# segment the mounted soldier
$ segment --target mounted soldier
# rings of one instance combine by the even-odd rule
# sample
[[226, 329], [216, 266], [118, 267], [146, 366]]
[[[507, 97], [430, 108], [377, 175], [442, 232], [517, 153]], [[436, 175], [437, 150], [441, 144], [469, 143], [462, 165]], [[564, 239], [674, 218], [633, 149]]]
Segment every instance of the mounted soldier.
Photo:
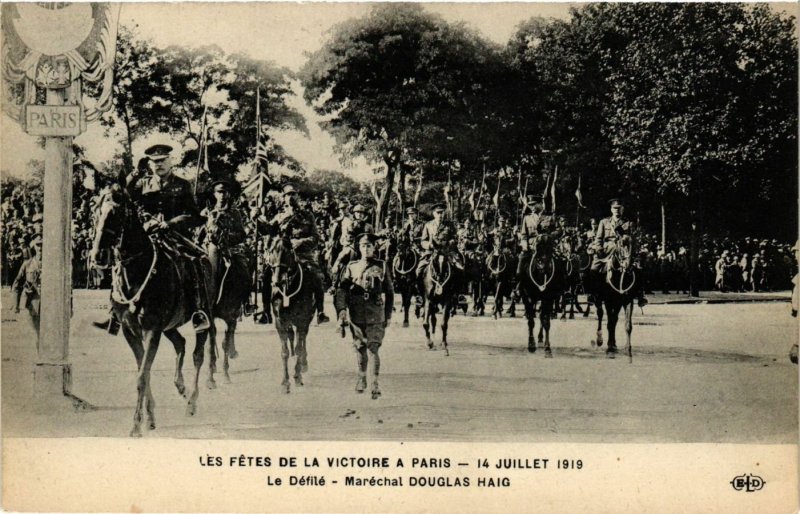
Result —
[[[595, 231], [592, 245], [593, 257], [591, 268], [592, 272], [606, 280], [610, 277], [613, 270], [609, 264], [608, 258], [615, 249], [619, 241], [626, 237], [632, 239], [633, 222], [623, 219], [624, 207], [620, 199], [615, 198], [609, 201], [611, 216], [604, 218], [599, 222]], [[638, 287], [638, 302], [640, 307], [647, 305], [647, 300], [643, 297], [644, 287]]]
[[417, 269], [417, 276], [420, 277], [424, 274], [426, 268], [434, 251], [437, 250], [445, 254], [459, 269], [463, 269], [463, 264], [455, 255], [452, 246], [456, 236], [456, 231], [452, 224], [449, 220], [444, 219], [445, 204], [438, 204], [434, 206], [433, 213], [434, 218], [424, 225], [420, 240], [420, 244], [423, 252], [421, 256]]
[[200, 213], [206, 220], [204, 242], [216, 277], [215, 284], [219, 281], [219, 274], [221, 266], [221, 257], [237, 261], [245, 269], [250, 269], [250, 264], [245, 246], [247, 235], [245, 231], [245, 218], [239, 210], [233, 203], [239, 192], [238, 185], [224, 179], [212, 182], [211, 191], [213, 205]]
[[269, 223], [271, 235], [284, 235], [289, 237], [297, 258], [312, 280], [318, 324], [325, 323], [330, 320], [324, 313], [324, 278], [318, 263], [316, 252], [319, 250], [320, 238], [314, 217], [310, 210], [304, 210], [299, 208], [296, 188], [288, 184], [283, 189], [282, 195], [283, 203], [283, 210], [276, 215]]
[[407, 219], [401, 230], [401, 236], [405, 237], [416, 251], [420, 251], [421, 246], [421, 241], [424, 225], [418, 218], [419, 211], [416, 207], [410, 206], [406, 210]]

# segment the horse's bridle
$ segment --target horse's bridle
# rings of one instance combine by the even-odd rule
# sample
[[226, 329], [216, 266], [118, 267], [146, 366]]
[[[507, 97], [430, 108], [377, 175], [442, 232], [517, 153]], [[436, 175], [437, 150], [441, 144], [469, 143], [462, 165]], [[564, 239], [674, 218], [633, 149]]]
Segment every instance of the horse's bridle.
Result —
[[553, 258], [545, 259], [544, 263], [545, 267], [548, 261], [552, 269], [548, 278], [546, 270], [544, 272], [544, 282], [540, 283], [534, 278], [533, 267], [538, 251], [538, 245], [540, 236], [537, 236], [536, 243], [533, 247], [528, 268], [528, 276], [532, 283], [542, 292], [545, 290], [554, 277], [555, 273], [555, 264]]
[[[636, 272], [631, 268], [630, 263], [632, 253], [632, 249], [622, 243], [618, 236], [614, 249], [609, 256], [609, 260], [608, 265], [613, 267], [615, 261], [619, 263], [620, 277], [619, 288], [612, 282], [610, 274], [606, 276], [606, 283], [615, 291], [621, 295], [627, 294], [633, 288], [636, 283]], [[630, 285], [627, 287], [624, 286], [624, 277], [630, 272], [632, 279]]]
[[[302, 266], [297, 258], [295, 250], [291, 247], [291, 243], [287, 243], [283, 240], [279, 243], [282, 247], [281, 252], [287, 251], [291, 252], [293, 259], [297, 266], [297, 271], [291, 274], [287, 273], [284, 274], [285, 280], [285, 284], [282, 289], [278, 284], [279, 273], [274, 274], [273, 286], [283, 299], [283, 306], [288, 307], [290, 303], [290, 299], [297, 295], [302, 288], [303, 282], [303, 270]], [[297, 288], [292, 292], [287, 294], [290, 284], [299, 276]], [[273, 267], [277, 269], [289, 268], [278, 260], [278, 262], [274, 263]]]
[[[440, 289], [443, 289], [444, 285], [450, 280], [451, 276], [451, 268], [449, 260], [446, 255], [440, 252], [436, 252], [431, 256], [431, 260], [429, 266], [429, 275], [435, 286]], [[434, 264], [437, 258], [439, 258], [442, 257], [444, 261], [447, 266], [447, 273], [444, 279], [440, 282], [436, 277], [434, 271]]]
[[402, 255], [407, 256], [410, 252], [414, 258], [413, 265], [409, 268], [401, 268], [404, 261], [399, 252], [395, 257], [393, 264], [393, 270], [400, 275], [406, 275], [416, 269], [418, 262], [418, 256], [416, 252], [413, 248], [409, 248]]

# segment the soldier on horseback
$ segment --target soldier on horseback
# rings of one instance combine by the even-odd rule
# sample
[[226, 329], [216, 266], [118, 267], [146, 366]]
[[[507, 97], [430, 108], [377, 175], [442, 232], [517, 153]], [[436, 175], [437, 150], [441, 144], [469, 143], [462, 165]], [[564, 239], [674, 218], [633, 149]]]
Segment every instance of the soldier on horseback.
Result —
[[163, 240], [171, 250], [189, 259], [195, 293], [189, 295], [193, 312], [192, 319], [193, 326], [196, 331], [203, 331], [209, 328], [211, 319], [208, 293], [206, 285], [206, 273], [203, 268], [203, 259], [207, 257], [204, 251], [191, 240], [192, 230], [203, 223], [189, 182], [174, 175], [172, 171], [171, 153], [172, 147], [163, 143], [149, 147], [145, 152], [149, 159], [154, 173], [146, 176], [136, 175], [129, 183], [127, 188], [133, 202], [139, 206], [139, 214], [144, 219], [143, 228], [150, 234], [162, 234]]
[[411, 206], [406, 209], [407, 219], [401, 230], [401, 236], [405, 238], [412, 246], [415, 250], [419, 251], [421, 243], [422, 235], [424, 229], [424, 225], [418, 218], [418, 208]]
[[[614, 250], [622, 237], [632, 237], [632, 223], [622, 218], [624, 207], [620, 199], [615, 198], [610, 201], [611, 216], [602, 219], [594, 232], [594, 239], [592, 245], [593, 258], [591, 270], [597, 279], [605, 274], [604, 279], [608, 280], [613, 270], [608, 258]], [[644, 287], [638, 287], [638, 303], [641, 308], [648, 302], [644, 297]]]
[[249, 276], [251, 267], [246, 248], [247, 235], [245, 231], [245, 219], [240, 211], [232, 204], [238, 193], [238, 185], [224, 179], [212, 182], [211, 189], [214, 204], [200, 213], [207, 219], [205, 237], [206, 247], [215, 277], [214, 283], [216, 288], [220, 287], [222, 260], [226, 259], [232, 261], [229, 265], [237, 265], [241, 269], [248, 270]]
[[417, 276], [421, 278], [426, 270], [435, 249], [446, 255], [449, 261], [454, 263], [458, 268], [463, 270], [463, 264], [457, 256], [452, 247], [456, 236], [456, 232], [452, 224], [449, 220], [444, 219], [445, 204], [437, 204], [433, 210], [434, 219], [426, 223], [423, 228], [420, 240], [421, 247], [423, 251], [417, 269]]
[[282, 197], [284, 202], [283, 210], [274, 217], [269, 224], [272, 235], [285, 235], [290, 238], [296, 257], [312, 279], [312, 285], [316, 304], [317, 320], [318, 324], [325, 323], [330, 320], [324, 313], [324, 279], [316, 255], [320, 242], [320, 238], [314, 217], [310, 210], [299, 209], [296, 189], [291, 185], [286, 184], [283, 189]]

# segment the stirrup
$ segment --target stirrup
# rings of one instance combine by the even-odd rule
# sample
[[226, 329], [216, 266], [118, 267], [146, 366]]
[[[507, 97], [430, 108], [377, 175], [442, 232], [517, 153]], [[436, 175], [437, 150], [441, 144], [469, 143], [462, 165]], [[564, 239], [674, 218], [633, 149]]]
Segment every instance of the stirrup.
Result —
[[202, 311], [196, 311], [192, 316], [192, 321], [193, 327], [196, 332], [200, 332], [208, 330], [210, 327], [210, 322], [208, 316]]

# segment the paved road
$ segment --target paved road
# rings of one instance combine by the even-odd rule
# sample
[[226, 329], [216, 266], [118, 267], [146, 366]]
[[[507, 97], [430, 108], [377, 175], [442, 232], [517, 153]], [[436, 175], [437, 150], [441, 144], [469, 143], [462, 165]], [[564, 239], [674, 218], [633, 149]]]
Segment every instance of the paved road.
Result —
[[[158, 428], [144, 437], [271, 439], [511, 441], [542, 442], [744, 442], [789, 443], [798, 440], [797, 368], [788, 361], [788, 350], [797, 340], [797, 324], [785, 302], [734, 303], [689, 305], [664, 303], [659, 298], [634, 318], [634, 364], [624, 359], [609, 360], [590, 345], [596, 323], [592, 318], [552, 323], [553, 360], [526, 351], [526, 327], [523, 319], [455, 317], [450, 328], [451, 357], [427, 349], [418, 319], [406, 330], [394, 321], [382, 353], [382, 399], [354, 393], [356, 360], [348, 339], [340, 339], [333, 326], [311, 327], [307, 384], [286, 395], [279, 388], [282, 372], [279, 342], [273, 328], [244, 321], [237, 334], [238, 359], [233, 362], [232, 383], [212, 391], [202, 388], [198, 413], [190, 419], [184, 416], [183, 402], [172, 385], [174, 351], [165, 341], [154, 363], [153, 383]], [[75, 393], [99, 408], [90, 412], [42, 412], [31, 399], [31, 373], [36, 344], [26, 317], [11, 312], [8, 289], [3, 289], [2, 366], [3, 431], [9, 436], [126, 436], [130, 429], [136, 393], [134, 359], [122, 336], [113, 337], [91, 328], [90, 321], [104, 319], [108, 292], [75, 291], [71, 346]], [[184, 371], [192, 369], [189, 358]]]

